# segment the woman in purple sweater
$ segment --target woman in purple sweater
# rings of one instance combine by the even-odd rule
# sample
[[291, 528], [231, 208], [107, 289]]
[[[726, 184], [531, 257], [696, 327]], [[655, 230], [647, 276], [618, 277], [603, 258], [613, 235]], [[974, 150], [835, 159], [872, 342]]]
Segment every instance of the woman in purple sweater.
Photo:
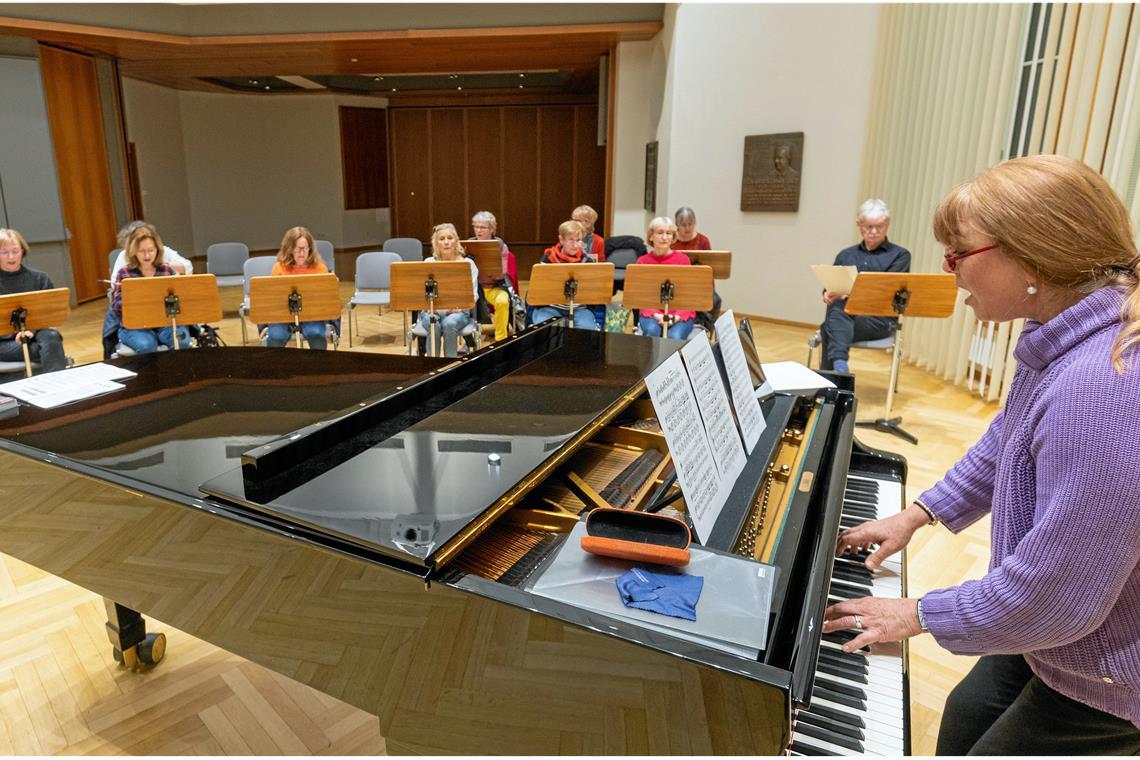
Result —
[[1005, 405], [981, 440], [939, 482], [899, 515], [841, 532], [838, 550], [879, 548], [865, 561], [871, 570], [904, 546], [919, 527], [940, 522], [956, 533], [988, 513], [992, 516], [990, 571], [983, 577], [915, 599], [855, 599], [828, 608], [823, 630], [856, 629], [861, 633], [844, 647], [849, 651], [873, 642], [901, 640], [928, 630], [950, 652], [982, 658], [947, 699], [938, 741], [938, 754], [1140, 754], [1140, 350], [1140, 267], [1128, 213], [1104, 179], [1080, 162], [1060, 156], [1033, 156], [1004, 162], [950, 191], [935, 212], [934, 235], [945, 247], [945, 269], [955, 274], [979, 320], [1027, 319], [1015, 351], [1018, 367]]

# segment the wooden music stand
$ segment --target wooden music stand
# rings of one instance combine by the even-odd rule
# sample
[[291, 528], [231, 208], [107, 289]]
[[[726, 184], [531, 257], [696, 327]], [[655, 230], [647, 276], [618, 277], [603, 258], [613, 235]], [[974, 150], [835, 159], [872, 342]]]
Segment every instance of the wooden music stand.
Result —
[[[122, 325], [129, 329], [155, 329], [169, 326], [175, 334], [177, 326], [221, 321], [222, 313], [216, 277], [210, 273], [197, 275], [127, 278], [122, 280]], [[175, 350], [179, 350], [180, 346], [176, 333], [172, 340]]]
[[707, 265], [713, 269], [713, 277], [717, 280], [728, 279], [731, 274], [732, 252], [725, 250], [695, 251], [681, 250], [679, 252], [686, 254], [694, 265]]
[[[68, 288], [58, 288], [49, 290], [32, 291], [0, 296], [0, 313], [6, 317], [14, 332], [33, 331], [62, 324], [68, 316], [70, 305], [70, 292]], [[26, 377], [32, 377], [31, 361], [27, 341], [21, 340]]]
[[470, 266], [466, 260], [451, 261], [415, 262], [396, 262], [391, 265], [391, 308], [406, 311], [426, 310], [429, 314], [429, 332], [428, 355], [434, 355], [438, 322], [437, 309], [454, 310], [472, 309], [475, 303]]
[[250, 278], [250, 297], [249, 320], [257, 324], [291, 323], [299, 349], [303, 346], [300, 325], [302, 314], [305, 321], [325, 321], [337, 319], [340, 315], [339, 282], [334, 273], [323, 274], [263, 276]]
[[956, 277], [945, 273], [896, 273], [864, 272], [857, 275], [854, 285], [845, 305], [846, 313], [853, 315], [886, 317], [891, 316], [898, 318], [898, 326], [896, 330], [884, 417], [871, 421], [856, 422], [858, 426], [871, 427], [881, 432], [896, 435], [914, 444], [918, 444], [918, 439], [901, 428], [902, 417], [890, 417], [901, 357], [903, 328], [903, 316], [941, 318], [948, 317], [953, 313], [957, 295]]
[[667, 329], [672, 323], [670, 311], [689, 310], [700, 312], [711, 310], [713, 302], [713, 268], [707, 265], [693, 266], [678, 265], [632, 264], [627, 267], [623, 293], [623, 306], [633, 309], [659, 309], [663, 311]]
[[615, 267], [613, 263], [584, 261], [577, 263], [539, 263], [532, 266], [526, 301], [532, 306], [568, 306], [567, 324], [572, 325], [575, 305], [608, 303], [612, 297]]
[[501, 246], [500, 242], [496, 240], [485, 241], [481, 240], [463, 240], [462, 244], [468, 258], [472, 259], [476, 265], [480, 277], [488, 277], [495, 281], [506, 277], [506, 273], [503, 268]]

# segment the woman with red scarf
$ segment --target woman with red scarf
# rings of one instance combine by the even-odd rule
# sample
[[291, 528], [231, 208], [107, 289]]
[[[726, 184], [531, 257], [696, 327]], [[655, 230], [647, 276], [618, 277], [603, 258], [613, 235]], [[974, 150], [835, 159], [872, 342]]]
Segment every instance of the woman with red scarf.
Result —
[[[579, 263], [590, 260], [585, 257], [582, 245], [585, 230], [579, 222], [571, 220], [562, 223], [559, 227], [559, 243], [545, 250], [539, 264], [552, 263]], [[574, 328], [598, 330], [598, 324], [590, 305], [575, 305], [572, 318]], [[534, 307], [531, 320], [534, 324], [569, 315], [569, 304]]]

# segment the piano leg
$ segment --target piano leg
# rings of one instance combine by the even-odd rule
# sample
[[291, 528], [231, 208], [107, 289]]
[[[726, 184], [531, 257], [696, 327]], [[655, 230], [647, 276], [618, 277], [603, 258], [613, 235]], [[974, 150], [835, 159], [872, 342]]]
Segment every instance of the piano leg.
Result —
[[136, 669], [142, 666], [152, 666], [158, 664], [164, 657], [166, 645], [166, 638], [164, 633], [147, 633], [145, 619], [137, 612], [106, 598], [104, 599], [107, 616], [106, 628], [109, 640], [113, 647], [114, 658], [127, 668]]

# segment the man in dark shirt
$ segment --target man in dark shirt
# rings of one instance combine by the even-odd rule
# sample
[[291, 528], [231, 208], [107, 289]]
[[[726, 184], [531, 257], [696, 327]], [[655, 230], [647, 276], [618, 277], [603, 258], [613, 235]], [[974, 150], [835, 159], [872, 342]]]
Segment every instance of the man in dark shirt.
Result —
[[[856, 221], [863, 241], [839, 252], [834, 262], [835, 266], [856, 266], [859, 272], [909, 272], [911, 253], [906, 249], [889, 241], [887, 237], [891, 214], [882, 199], [869, 199], [860, 206]], [[822, 345], [821, 367], [845, 373], [849, 372], [848, 359], [850, 346], [853, 342], [879, 339], [889, 336], [895, 328], [895, 319], [890, 317], [851, 316], [845, 310], [846, 295], [824, 290], [822, 300], [827, 306], [826, 317], [821, 329]]]
[[[0, 229], [0, 295], [9, 295], [18, 293], [53, 289], [54, 285], [47, 274], [27, 267], [23, 263], [28, 251], [27, 243], [19, 233], [10, 229]], [[46, 328], [34, 331], [26, 331], [18, 335], [14, 334], [0, 335], [0, 361], [23, 361], [23, 351], [20, 340], [27, 340], [29, 344], [29, 353], [32, 360], [40, 362], [43, 371], [47, 372], [65, 369], [66, 361], [60, 333], [56, 329]]]

